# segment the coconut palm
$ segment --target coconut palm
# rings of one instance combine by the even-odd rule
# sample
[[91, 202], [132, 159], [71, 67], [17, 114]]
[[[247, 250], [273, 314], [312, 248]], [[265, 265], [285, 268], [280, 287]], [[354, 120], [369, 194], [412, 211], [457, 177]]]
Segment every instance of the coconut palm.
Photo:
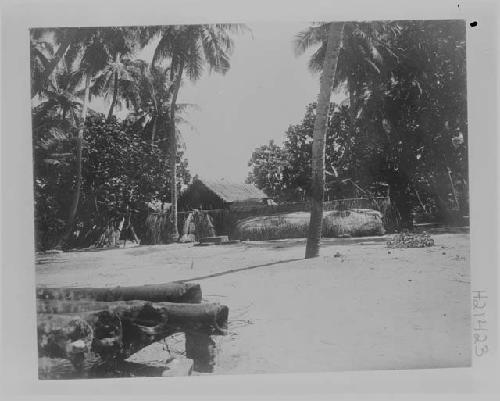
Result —
[[49, 83], [49, 87], [45, 90], [41, 102], [34, 109], [33, 117], [35, 121], [42, 122], [50, 115], [58, 118], [63, 121], [67, 121], [76, 127], [78, 116], [82, 104], [81, 100], [76, 92], [76, 86], [80, 78], [78, 74], [70, 71], [66, 70], [56, 74], [53, 80]]
[[117, 52], [115, 56], [115, 60], [107, 65], [96, 78], [91, 91], [92, 95], [102, 95], [106, 99], [111, 98], [110, 106], [107, 117], [108, 122], [113, 116], [115, 106], [121, 108], [124, 101], [128, 109], [138, 103], [138, 86], [137, 84], [140, 79], [141, 71], [142, 66], [139, 61], [127, 58], [123, 59], [120, 57], [121, 53]]
[[43, 89], [42, 82], [44, 82], [44, 75], [48, 68], [50, 61], [54, 54], [54, 46], [49, 42], [38, 38], [32, 37], [30, 42], [31, 82], [31, 92], [32, 98], [41, 93]]
[[38, 153], [35, 162], [57, 165], [63, 163], [67, 163], [66, 158], [72, 155], [71, 150], [74, 145], [74, 136], [82, 106], [81, 99], [74, 93], [75, 75], [67, 70], [56, 74], [54, 78], [50, 83], [49, 88], [44, 91], [43, 100], [33, 110], [32, 117], [32, 121], [35, 151]]
[[92, 95], [102, 95], [106, 98], [111, 98], [110, 106], [107, 119], [109, 121], [112, 117], [116, 106], [121, 107], [123, 100], [129, 108], [133, 103], [137, 102], [138, 94], [137, 82], [140, 78], [142, 71], [143, 65], [143, 60], [134, 60], [129, 57], [139, 48], [139, 37], [140, 29], [133, 27], [112, 27], [98, 29], [97, 33], [109, 58], [107, 64], [95, 79], [92, 89]]
[[[314, 128], [313, 132], [312, 161], [311, 204], [311, 212], [305, 257], [310, 258], [319, 256], [319, 249], [321, 237], [323, 214], [323, 204], [325, 173], [325, 142], [331, 93], [334, 86], [334, 78], [336, 74], [337, 65], [344, 28], [344, 23], [334, 22], [321, 26], [321, 30], [327, 29], [328, 34], [324, 43], [324, 53], [322, 69], [320, 80], [320, 92], [318, 98]], [[300, 47], [297, 47], [300, 53]]]
[[[334, 90], [346, 88], [349, 95], [349, 109], [352, 121], [362, 113], [364, 107], [373, 94], [373, 81], [380, 82], [384, 80], [392, 68], [398, 63], [400, 58], [394, 51], [391, 45], [391, 40], [400, 30], [399, 23], [388, 21], [386, 22], [349, 22], [344, 25], [342, 45], [339, 51], [337, 68], [334, 80]], [[295, 44], [296, 55], [300, 55], [312, 47], [317, 47], [309, 61], [309, 69], [315, 73], [322, 71], [326, 48], [326, 39], [328, 32], [328, 25], [317, 23], [296, 35]]]
[[[32, 62], [38, 58], [40, 61], [40, 53], [32, 50], [37, 49], [42, 51], [46, 58], [39, 66], [36, 73], [32, 82], [32, 98], [43, 93], [43, 92], [49, 85], [50, 78], [54, 76], [54, 72], [62, 65], [64, 60], [68, 66], [74, 61], [76, 55], [80, 53], [86, 42], [94, 35], [95, 29], [89, 28], [35, 28], [31, 30], [32, 56]], [[49, 54], [43, 52], [50, 46]]]
[[164, 152], [168, 150], [166, 146], [168, 139], [168, 132], [167, 128], [169, 125], [170, 90], [171, 84], [169, 80], [169, 75], [166, 71], [166, 69], [161, 67], [153, 68], [143, 60], [136, 60], [135, 62], [139, 75], [135, 83], [136, 95], [132, 103], [134, 111], [126, 118], [134, 124], [141, 125], [144, 129], [144, 138], [150, 140], [152, 147], [159, 145]]
[[191, 25], [156, 27], [148, 31], [149, 37], [159, 35], [160, 39], [154, 53], [152, 65], [156, 66], [164, 61], [169, 62], [170, 90], [170, 114], [168, 131], [170, 138], [170, 156], [172, 225], [173, 229], [172, 237], [175, 241], [179, 236], [177, 226], [177, 182], [176, 178], [177, 140], [176, 120], [177, 100], [182, 80], [184, 75], [196, 82], [202, 75], [205, 67], [214, 72], [224, 74], [230, 69], [230, 58], [234, 45], [231, 34], [246, 30], [245, 25], [233, 24], [216, 24], [212, 25]]
[[[66, 33], [72, 39], [67, 48], [58, 61], [64, 60], [64, 64], [70, 68], [75, 67], [81, 89], [76, 92], [82, 96], [82, 103], [81, 114], [76, 141], [76, 161], [77, 167], [76, 176], [76, 184], [72, 202], [69, 212], [66, 229], [59, 243], [61, 247], [71, 232], [77, 212], [82, 182], [82, 159], [83, 139], [85, 127], [85, 122], [88, 112], [88, 105], [91, 99], [91, 87], [99, 75], [115, 58], [116, 54], [127, 54], [133, 51], [136, 41], [134, 35], [136, 31], [135, 28], [125, 28], [118, 27], [114, 28], [70, 28], [77, 32]], [[64, 41], [60, 46], [67, 45]]]
[[81, 44], [79, 54], [75, 58], [79, 59], [79, 64], [78, 69], [80, 80], [80, 85], [83, 84], [83, 89], [78, 92], [82, 95], [82, 105], [81, 114], [76, 141], [76, 162], [77, 166], [76, 173], [76, 183], [72, 203], [70, 207], [68, 218], [66, 225], [66, 229], [58, 245], [60, 248], [68, 237], [72, 230], [78, 207], [80, 196], [82, 181], [82, 157], [83, 141], [85, 126], [88, 110], [88, 105], [91, 99], [90, 91], [93, 78], [102, 70], [106, 67], [109, 59], [109, 54], [107, 46], [103, 39], [102, 34], [98, 29]]

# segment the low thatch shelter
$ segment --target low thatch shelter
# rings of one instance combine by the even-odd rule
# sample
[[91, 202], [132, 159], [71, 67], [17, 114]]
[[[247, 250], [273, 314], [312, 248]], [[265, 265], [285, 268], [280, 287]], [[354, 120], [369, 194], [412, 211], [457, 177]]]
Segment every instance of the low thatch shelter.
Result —
[[[310, 212], [295, 212], [261, 216], [251, 217], [238, 222], [233, 233], [233, 239], [252, 240], [272, 240], [292, 238], [300, 238], [307, 237], [310, 217]], [[382, 214], [378, 211], [367, 209], [350, 209], [341, 211], [329, 211], [325, 212], [323, 217], [322, 236], [326, 238], [345, 237], [358, 237], [374, 235], [383, 235], [385, 232], [382, 219]]]

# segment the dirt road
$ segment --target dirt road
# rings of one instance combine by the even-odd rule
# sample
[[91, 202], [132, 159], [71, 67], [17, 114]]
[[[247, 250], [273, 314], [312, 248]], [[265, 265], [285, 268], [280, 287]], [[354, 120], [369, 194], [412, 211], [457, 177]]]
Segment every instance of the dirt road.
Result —
[[[435, 247], [419, 249], [387, 249], [383, 237], [356, 239], [332, 239], [324, 240], [320, 258], [303, 260], [305, 240], [290, 240], [242, 243], [233, 245], [200, 247], [186, 244], [65, 253], [53, 255], [37, 255], [37, 285], [58, 286], [101, 286], [134, 285], [182, 280], [191, 280], [201, 283], [205, 300], [223, 303], [230, 307], [229, 335], [214, 338], [217, 345], [215, 373], [230, 374], [279, 372], [303, 372], [360, 369], [395, 369], [468, 366], [470, 362], [470, 303], [469, 234], [439, 234], [434, 236]], [[157, 358], [159, 347], [148, 350]]]

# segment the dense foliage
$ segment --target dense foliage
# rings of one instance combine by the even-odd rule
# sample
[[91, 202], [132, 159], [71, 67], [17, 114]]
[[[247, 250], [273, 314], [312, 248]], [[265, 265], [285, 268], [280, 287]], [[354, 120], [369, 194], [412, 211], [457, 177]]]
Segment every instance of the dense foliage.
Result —
[[[169, 174], [168, 161], [157, 145], [151, 146], [151, 142], [143, 137], [142, 130], [127, 122], [107, 121], [102, 114], [87, 118], [84, 140], [82, 194], [79, 204], [75, 232], [79, 233], [78, 238], [73, 235], [69, 241], [72, 246], [89, 245], [102, 228], [123, 218], [130, 219], [140, 237], [144, 230], [143, 226], [148, 210], [147, 203], [154, 201], [169, 202]], [[64, 142], [60, 142], [48, 152], [46, 148], [39, 145], [35, 147], [35, 216], [38, 248], [45, 249], [57, 244], [66, 220], [75, 182], [75, 155], [69, 146], [69, 152], [57, 154], [58, 159], [51, 158], [57, 150], [64, 151]], [[186, 160], [178, 152], [178, 185], [185, 184], [190, 178]]]
[[[246, 29], [242, 25], [214, 24], [173, 26], [73, 28], [37, 28], [31, 30], [31, 82], [33, 105], [32, 111], [35, 181], [35, 215], [37, 247], [43, 249], [51, 247], [87, 246], [96, 241], [95, 236], [107, 227], [110, 233], [117, 228], [119, 219], [139, 234], [146, 218], [146, 203], [171, 203], [168, 219], [175, 235], [177, 224], [177, 191], [190, 178], [183, 152], [179, 124], [184, 121], [181, 115], [186, 106], [176, 102], [184, 75], [195, 81], [200, 78], [205, 67], [223, 74], [229, 70], [233, 45], [231, 34]], [[152, 64], [136, 58], [137, 52], [158, 38]], [[107, 116], [100, 115], [88, 107], [94, 96], [109, 102]], [[116, 120], [115, 110], [125, 108], [130, 115], [122, 122]]]
[[[349, 96], [349, 106], [333, 107], [328, 127], [326, 151], [326, 196], [338, 198], [346, 196], [343, 184], [348, 181], [375, 194], [383, 194], [387, 185], [392, 200], [399, 213], [404, 227], [411, 227], [413, 212], [421, 212], [448, 222], [457, 221], [457, 217], [468, 215], [466, 82], [465, 59], [465, 24], [455, 21], [407, 21], [387, 23], [384, 27], [374, 23], [370, 32], [365, 25], [347, 27], [339, 63], [338, 85], [344, 83]], [[310, 157], [315, 104], [308, 106], [303, 121], [287, 130], [283, 147], [257, 148], [250, 162], [252, 173], [249, 179], [261, 188], [276, 194], [283, 199], [300, 198], [300, 193], [308, 194], [310, 182]], [[269, 189], [264, 178], [276, 172], [275, 159], [283, 160], [279, 170], [285, 180], [281, 186]], [[320, 65], [321, 47], [311, 61], [311, 68]], [[321, 31], [314, 32], [321, 40]], [[261, 154], [270, 151], [275, 156]], [[266, 164], [264, 160], [274, 160]], [[350, 73], [345, 73], [348, 66]]]

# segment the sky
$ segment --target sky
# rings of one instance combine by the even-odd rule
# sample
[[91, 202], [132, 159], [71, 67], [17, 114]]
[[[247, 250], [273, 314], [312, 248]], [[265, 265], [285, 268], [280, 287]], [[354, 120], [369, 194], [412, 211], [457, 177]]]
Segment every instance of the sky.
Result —
[[[178, 102], [198, 105], [185, 112], [183, 116], [190, 124], [179, 126], [186, 146], [185, 152], [191, 173], [212, 179], [225, 178], [232, 181], [242, 182], [246, 179], [249, 170], [248, 163], [255, 148], [273, 140], [278, 143], [282, 142], [285, 132], [289, 125], [299, 123], [304, 116], [306, 105], [316, 100], [319, 89], [319, 74], [312, 74], [307, 68], [308, 54], [296, 57], [293, 50], [293, 41], [295, 34], [308, 27], [307, 23], [247, 23], [252, 32], [235, 36], [235, 48], [231, 58], [231, 68], [227, 74], [221, 75], [206, 71], [198, 81], [193, 82], [186, 80], [180, 90]], [[151, 61], [154, 46], [149, 46], [137, 56], [147, 61]]]

